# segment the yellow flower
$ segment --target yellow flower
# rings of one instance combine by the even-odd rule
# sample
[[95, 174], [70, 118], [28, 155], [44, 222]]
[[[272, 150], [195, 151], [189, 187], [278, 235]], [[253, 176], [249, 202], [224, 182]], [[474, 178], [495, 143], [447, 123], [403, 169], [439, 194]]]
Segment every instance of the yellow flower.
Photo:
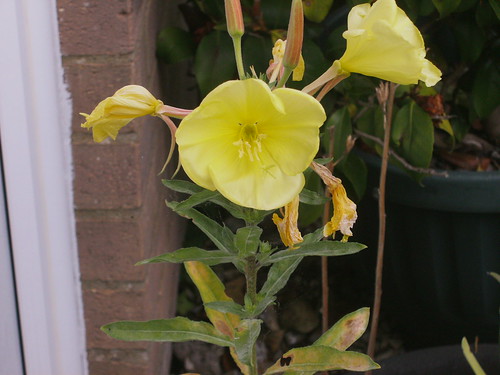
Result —
[[229, 81], [222, 84], [209, 93], [197, 108], [182, 120], [176, 133], [176, 140], [178, 145], [181, 164], [189, 177], [197, 184], [210, 190], [217, 190], [224, 196], [233, 202], [242, 206], [266, 210], [279, 208], [291, 201], [302, 190], [304, 183], [304, 177], [302, 173], [312, 161], [319, 147], [319, 129], [326, 117], [322, 106], [312, 97], [294, 89], [282, 88], [271, 91], [263, 81], [256, 79], [248, 79], [241, 81]]
[[[287, 43], [288, 42], [278, 39], [275, 44], [272, 50], [273, 59], [270, 62], [269, 68], [267, 69], [266, 73], [269, 79], [269, 83], [272, 83], [281, 78], [284, 72], [284, 67], [283, 60]], [[303, 78], [305, 70], [305, 63], [302, 55], [300, 55], [298, 65], [293, 69], [292, 80], [295, 81], [301, 81]]]
[[94, 141], [100, 142], [109, 137], [115, 139], [120, 129], [126, 125], [132, 120], [141, 116], [158, 114], [164, 104], [155, 98], [148, 90], [141, 86], [135, 85], [129, 85], [120, 89], [112, 96], [107, 98], [100, 102], [90, 115], [81, 113], [87, 120], [80, 126], [92, 129]]
[[272, 219], [275, 225], [277, 226], [280, 237], [284, 245], [288, 247], [293, 248], [294, 245], [303, 241], [303, 239], [297, 225], [298, 219], [299, 197], [300, 196], [296, 196], [292, 201], [285, 206], [284, 218], [280, 218], [276, 213], [273, 214]]
[[345, 53], [338, 61], [340, 65], [338, 74], [352, 73], [353, 72], [376, 77], [401, 84], [412, 84], [422, 80], [428, 86], [433, 86], [440, 80], [441, 74], [440, 70], [425, 58], [426, 53], [423, 39], [419, 31], [409, 18], [396, 4], [395, 0], [378, 0], [372, 5], [365, 3], [353, 7], [348, 16], [348, 30], [342, 34], [347, 41], [347, 47]]
[[310, 166], [321, 178], [327, 187], [332, 197], [334, 212], [332, 219], [325, 225], [323, 232], [325, 237], [331, 236], [335, 236], [335, 232], [339, 230], [343, 235], [342, 242], [346, 242], [349, 236], [353, 236], [351, 230], [357, 218], [356, 205], [353, 201], [349, 199], [341, 180], [333, 175], [328, 168], [314, 162]]

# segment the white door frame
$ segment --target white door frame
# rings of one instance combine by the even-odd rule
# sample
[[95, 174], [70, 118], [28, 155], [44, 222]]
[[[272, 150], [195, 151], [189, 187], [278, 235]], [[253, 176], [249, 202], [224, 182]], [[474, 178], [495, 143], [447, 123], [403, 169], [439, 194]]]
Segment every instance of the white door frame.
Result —
[[64, 86], [58, 30], [56, 0], [0, 0], [0, 127], [9, 220], [25, 366], [27, 375], [84, 375], [88, 373], [86, 357], [84, 325], [73, 208], [70, 136], [71, 106], [68, 93]]

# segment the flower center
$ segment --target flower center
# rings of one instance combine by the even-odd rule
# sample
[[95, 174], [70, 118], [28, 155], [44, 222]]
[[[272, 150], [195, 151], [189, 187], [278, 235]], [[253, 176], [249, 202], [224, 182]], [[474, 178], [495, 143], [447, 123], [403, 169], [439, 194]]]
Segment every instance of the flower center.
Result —
[[261, 140], [267, 136], [264, 134], [260, 134], [258, 128], [258, 123], [256, 122], [252, 124], [240, 124], [239, 140], [232, 143], [238, 147], [239, 157], [241, 158], [246, 154], [251, 161], [260, 160], [259, 153], [262, 151]]

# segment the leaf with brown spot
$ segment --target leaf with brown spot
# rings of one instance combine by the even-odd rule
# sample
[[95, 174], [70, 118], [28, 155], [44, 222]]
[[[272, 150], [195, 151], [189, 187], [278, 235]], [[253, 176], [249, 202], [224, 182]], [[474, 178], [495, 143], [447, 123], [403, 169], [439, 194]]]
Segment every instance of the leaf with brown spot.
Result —
[[378, 364], [371, 360], [371, 358], [364, 354], [355, 352], [345, 352], [329, 347], [316, 345], [300, 348], [296, 348], [291, 350], [286, 353], [273, 365], [265, 371], [264, 375], [276, 374], [288, 371], [312, 373], [322, 371], [338, 370], [343, 369], [353, 371], [366, 371], [381, 368]]

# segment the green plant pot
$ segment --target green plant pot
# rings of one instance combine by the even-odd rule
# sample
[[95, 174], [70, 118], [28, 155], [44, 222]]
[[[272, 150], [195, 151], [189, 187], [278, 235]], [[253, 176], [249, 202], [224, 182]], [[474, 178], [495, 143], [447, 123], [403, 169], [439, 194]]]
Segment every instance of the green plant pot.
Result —
[[[451, 171], [448, 177], [435, 176], [425, 177], [421, 186], [398, 168], [390, 166], [388, 171], [386, 200], [387, 224], [383, 287], [384, 295], [383, 309], [395, 320], [410, 346], [419, 347], [435, 344], [450, 344], [459, 342], [462, 336], [477, 336], [483, 341], [498, 341], [500, 286], [487, 272], [500, 272], [500, 172], [479, 172]], [[364, 233], [369, 244], [376, 244], [377, 205], [373, 193], [378, 185], [380, 169], [380, 158], [364, 153], [363, 157], [368, 166], [369, 176], [368, 194], [361, 206], [360, 220], [371, 220], [371, 230]]]

